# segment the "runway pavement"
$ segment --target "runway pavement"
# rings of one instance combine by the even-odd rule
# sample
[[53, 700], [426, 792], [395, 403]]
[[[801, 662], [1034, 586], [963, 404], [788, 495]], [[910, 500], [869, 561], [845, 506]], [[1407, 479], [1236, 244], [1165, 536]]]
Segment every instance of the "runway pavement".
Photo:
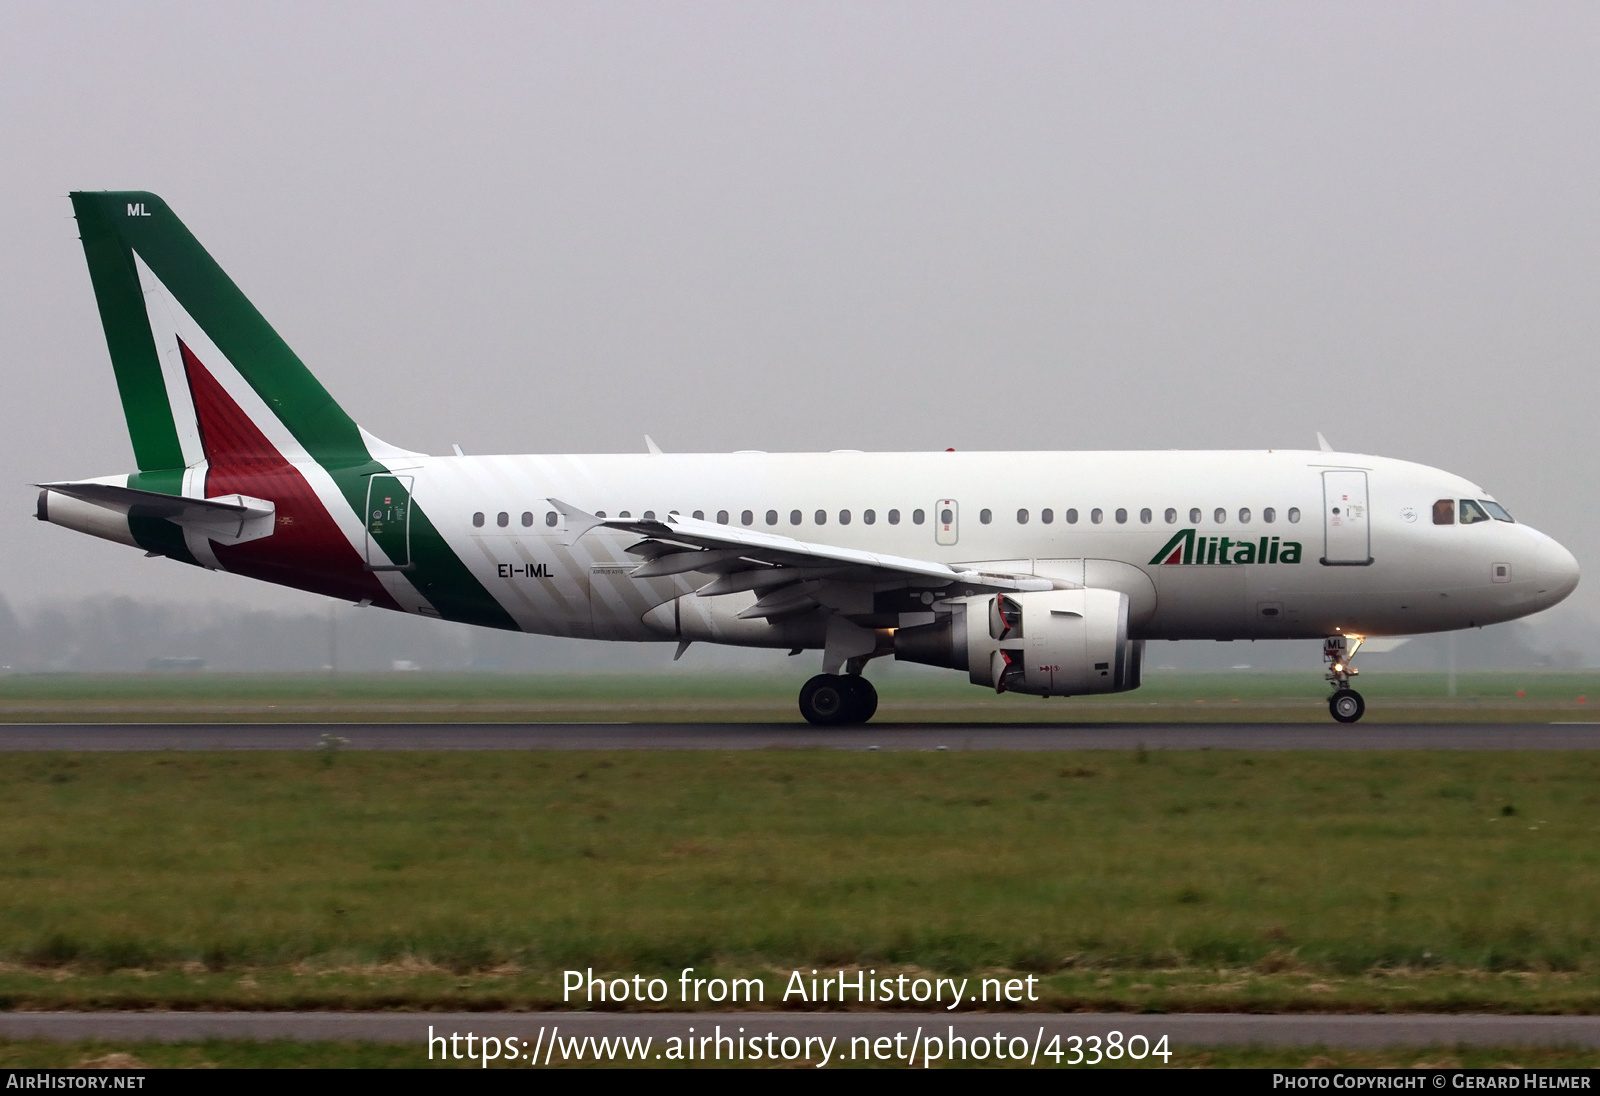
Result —
[[1500, 724], [1228, 724], [1116, 723], [1056, 725], [1026, 724], [871, 724], [863, 727], [819, 728], [802, 724], [662, 723], [658, 724], [336, 723], [142, 723], [134, 724], [0, 724], [0, 751], [298, 750], [336, 747], [356, 750], [679, 749], [1009, 750], [1150, 749], [1332, 750], [1417, 749], [1456, 750], [1600, 750], [1600, 723]]
[[761, 1012], [640, 1014], [580, 1012], [536, 1013], [132, 1012], [0, 1012], [0, 1039], [183, 1041], [207, 1039], [424, 1043], [429, 1035], [468, 1034], [533, 1041], [557, 1028], [561, 1037], [687, 1037], [692, 1027], [696, 1036], [750, 1036], [837, 1036], [843, 1043], [856, 1036], [922, 1035], [1024, 1039], [1032, 1046], [1042, 1027], [1046, 1044], [1054, 1035], [1071, 1036], [1143, 1035], [1153, 1046], [1164, 1034], [1172, 1047], [1256, 1044], [1363, 1048], [1467, 1044], [1485, 1046], [1563, 1045], [1600, 1048], [1600, 1016], [1393, 1015], [1115, 1014], [983, 1014], [854, 1012], [818, 1013]]

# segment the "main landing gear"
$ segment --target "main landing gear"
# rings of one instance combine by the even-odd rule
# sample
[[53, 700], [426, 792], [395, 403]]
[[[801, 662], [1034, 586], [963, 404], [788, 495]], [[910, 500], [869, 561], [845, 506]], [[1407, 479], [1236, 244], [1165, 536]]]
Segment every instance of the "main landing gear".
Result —
[[1349, 724], [1359, 721], [1365, 712], [1365, 703], [1362, 695], [1349, 687], [1350, 679], [1359, 673], [1352, 662], [1363, 641], [1359, 636], [1336, 635], [1326, 638], [1324, 645], [1324, 660], [1328, 667], [1326, 678], [1334, 688], [1328, 702], [1330, 713], [1336, 721]]
[[799, 707], [805, 718], [812, 724], [824, 726], [866, 723], [872, 716], [878, 707], [878, 697], [875, 688], [865, 677], [857, 675], [820, 674], [807, 681], [799, 693]]

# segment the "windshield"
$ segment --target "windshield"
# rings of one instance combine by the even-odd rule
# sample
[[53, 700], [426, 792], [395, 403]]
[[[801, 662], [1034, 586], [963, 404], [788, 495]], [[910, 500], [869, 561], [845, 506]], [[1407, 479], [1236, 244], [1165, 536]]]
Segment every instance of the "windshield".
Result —
[[1495, 520], [1514, 523], [1512, 516], [1499, 504], [1491, 500], [1478, 500], [1481, 504]]
[[1470, 499], [1461, 499], [1459, 509], [1459, 518], [1460, 524], [1467, 525], [1491, 520], [1489, 515], [1478, 502]]

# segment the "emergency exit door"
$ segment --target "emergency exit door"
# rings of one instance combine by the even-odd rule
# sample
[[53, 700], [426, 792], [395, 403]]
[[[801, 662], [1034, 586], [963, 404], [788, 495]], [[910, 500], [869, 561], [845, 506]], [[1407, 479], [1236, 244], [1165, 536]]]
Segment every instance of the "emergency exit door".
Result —
[[409, 570], [411, 566], [409, 543], [412, 476], [374, 475], [369, 478], [366, 513], [366, 565], [368, 570]]
[[1363, 566], [1374, 562], [1371, 553], [1367, 473], [1363, 471], [1341, 471], [1324, 471], [1324, 508], [1325, 550], [1321, 561], [1324, 565]]
[[937, 544], [944, 546], [952, 546], [957, 543], [959, 535], [959, 508], [956, 500], [942, 499], [935, 504], [933, 516]]

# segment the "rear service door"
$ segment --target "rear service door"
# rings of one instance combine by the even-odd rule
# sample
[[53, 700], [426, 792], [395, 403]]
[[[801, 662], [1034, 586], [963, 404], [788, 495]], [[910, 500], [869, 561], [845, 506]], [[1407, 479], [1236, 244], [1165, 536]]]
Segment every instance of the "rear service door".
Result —
[[369, 477], [366, 514], [366, 562], [368, 570], [409, 570], [411, 566], [409, 551], [409, 529], [412, 477], [382, 474]]
[[1324, 471], [1324, 508], [1325, 550], [1321, 561], [1324, 565], [1363, 566], [1374, 562], [1371, 553], [1367, 474], [1363, 471]]

